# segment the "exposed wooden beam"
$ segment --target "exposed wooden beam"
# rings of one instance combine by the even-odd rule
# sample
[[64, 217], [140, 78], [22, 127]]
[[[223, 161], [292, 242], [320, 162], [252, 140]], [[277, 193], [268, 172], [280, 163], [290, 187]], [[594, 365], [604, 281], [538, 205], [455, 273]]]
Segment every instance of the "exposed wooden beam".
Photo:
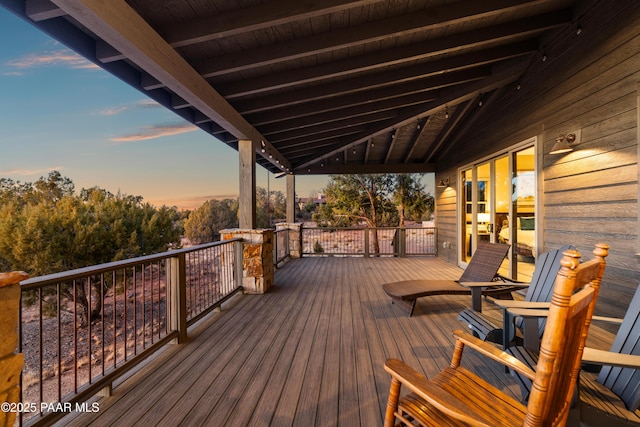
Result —
[[191, 104], [180, 96], [174, 94], [173, 96], [172, 94], [172, 108], [174, 109], [178, 109], [187, 108], [191, 106]]
[[303, 147], [321, 141], [329, 139], [334, 139], [360, 133], [367, 129], [366, 124], [357, 126], [338, 128], [331, 127], [331, 129], [311, 135], [285, 140], [274, 140], [274, 145], [284, 154], [288, 153], [287, 148], [294, 148]]
[[[111, 0], [107, 2], [99, 0], [52, 0], [55, 4], [115, 49], [122, 53], [134, 63], [163, 84], [173, 92], [187, 101], [191, 105], [221, 126], [238, 139], [266, 139], [250, 124], [204, 79], [123, 0]], [[286, 162], [287, 168], [292, 166], [272, 147], [281, 162]]]
[[[469, 108], [465, 111], [462, 119], [460, 125], [452, 129], [449, 133], [451, 134], [454, 132], [457, 134], [464, 131], [465, 128], [469, 128], [478, 120], [479, 114], [472, 114], [473, 108], [483, 108], [486, 109], [491, 107], [489, 106], [501, 97], [497, 96], [504, 87], [494, 90], [487, 94], [479, 94], [477, 98], [473, 100], [475, 102], [469, 102]], [[456, 145], [454, 144], [448, 144], [439, 154], [440, 158], [448, 152]], [[479, 105], [480, 99], [484, 104], [480, 107]], [[447, 135], [447, 139], [451, 139], [451, 135]]]
[[[311, 138], [326, 131], [326, 127], [322, 125], [318, 125], [316, 126], [309, 126], [301, 128], [273, 134], [269, 136], [271, 141], [280, 149], [282, 143], [286, 144], [287, 141], [298, 138]], [[331, 127], [336, 130], [362, 126], [361, 125], [384, 120], [393, 117], [393, 113], [384, 111], [383, 112], [374, 114], [367, 116], [359, 116], [359, 120], [346, 119], [333, 122]]]
[[448, 104], [455, 105], [473, 98], [479, 94], [489, 92], [518, 78], [527, 66], [526, 62], [518, 62], [509, 67], [503, 69], [486, 79], [469, 83], [442, 93], [442, 96], [435, 101], [404, 108], [399, 114], [398, 118], [392, 121], [383, 122], [371, 127], [365, 134], [343, 142], [339, 148], [323, 152], [319, 151], [316, 155], [300, 164], [296, 164], [296, 169], [306, 167], [315, 163], [320, 159], [330, 156], [339, 151], [361, 143], [377, 135], [383, 134], [416, 120], [420, 116], [428, 116], [439, 110]]
[[[315, 135], [326, 130], [326, 125], [322, 123], [305, 126], [299, 126], [291, 128], [287, 126], [283, 127], [280, 123], [262, 126], [261, 129], [264, 134], [270, 137], [270, 140], [276, 141]], [[360, 115], [358, 116], [345, 118], [338, 120], [332, 122], [332, 128], [337, 129], [377, 122], [395, 117], [397, 114], [392, 111], [374, 111], [369, 114]]]
[[140, 83], [143, 90], [149, 91], [159, 89], [163, 87], [164, 87], [164, 85], [152, 76], [145, 72], [141, 73]]
[[160, 33], [164, 34], [167, 41], [174, 47], [180, 47], [236, 35], [304, 19], [308, 19], [356, 7], [360, 7], [380, 2], [385, 0], [324, 0], [320, 1], [310, 0], [273, 0], [268, 2], [217, 15], [205, 17], [182, 24], [173, 24], [160, 28]]
[[65, 11], [60, 8], [48, 0], [26, 0], [25, 5], [25, 14], [32, 20], [37, 22], [66, 15]]
[[297, 168], [293, 171], [295, 175], [314, 175], [337, 174], [360, 174], [383, 173], [423, 173], [436, 172], [436, 166], [433, 164], [417, 163], [381, 164], [364, 164], [360, 165], [354, 164], [347, 165], [341, 164], [327, 164], [322, 167], [317, 164]]
[[[96, 57], [99, 61], [103, 63], [108, 63], [123, 60], [127, 58], [120, 52], [102, 40], [96, 40]], [[158, 87], [163, 87], [162, 85]]]
[[[502, 46], [489, 48], [475, 52], [462, 54], [436, 61], [407, 66], [397, 70], [379, 72], [367, 75], [367, 79], [359, 83], [351, 81], [352, 90], [358, 90], [364, 87], [371, 87], [385, 84], [390, 81], [400, 81], [406, 79], [412, 79], [423, 78], [445, 72], [449, 72], [476, 67], [515, 57], [529, 54], [538, 50], [539, 46], [537, 41], [529, 40]], [[269, 92], [274, 90], [289, 88], [302, 84], [327, 79], [328, 75], [318, 76], [310, 80], [302, 78], [308, 69], [300, 69], [288, 76], [283, 73], [273, 73], [268, 76], [262, 76], [258, 78], [250, 78], [226, 83], [219, 88], [221, 94], [228, 99], [232, 99], [243, 96]], [[334, 84], [345, 88], [345, 83], [338, 82], [327, 85], [327, 94], [335, 90]]]
[[368, 162], [370, 153], [371, 145], [372, 144], [368, 139], [365, 143], [365, 153], [363, 161], [363, 165], [366, 165]]
[[420, 139], [420, 137], [424, 131], [426, 127], [426, 125], [429, 120], [429, 118], [418, 120], [416, 127], [417, 128], [409, 144], [409, 148], [406, 153], [404, 158], [403, 163], [408, 163]]
[[469, 111], [474, 104], [472, 99], [465, 103], [457, 106], [454, 113], [451, 114], [449, 119], [436, 139], [436, 144], [429, 149], [422, 160], [424, 163], [428, 163], [438, 151], [442, 145], [446, 142], [451, 134], [458, 126], [463, 118], [466, 117]]
[[255, 126], [259, 126], [270, 123], [285, 121], [295, 126], [295, 122], [302, 124], [326, 123], [354, 116], [366, 114], [372, 111], [377, 111], [392, 110], [437, 99], [433, 90], [425, 93], [417, 93], [408, 95], [401, 97], [374, 101], [368, 104], [363, 104], [352, 106], [348, 106], [341, 108], [337, 108], [313, 114], [277, 117], [265, 115], [257, 115], [253, 118]]
[[275, 64], [281, 62], [324, 53], [338, 49], [343, 49], [373, 42], [387, 40], [392, 37], [398, 37], [418, 31], [434, 30], [483, 18], [484, 19], [506, 12], [513, 12], [541, 2], [541, 0], [487, 0], [480, 2], [476, 0], [463, 0], [452, 4], [448, 4], [425, 9], [405, 15], [391, 17], [381, 21], [374, 21], [359, 25], [336, 29], [308, 37], [278, 43], [277, 49], [266, 49], [262, 46], [235, 54], [228, 54], [194, 63], [194, 67], [207, 78]]
[[362, 104], [377, 100], [440, 88], [483, 78], [490, 75], [491, 69], [489, 65], [477, 67], [407, 80], [394, 80], [394, 72], [385, 73], [390, 80], [385, 84], [380, 84], [378, 79], [358, 78], [347, 79], [338, 84], [313, 86], [278, 95], [272, 95], [245, 102], [237, 102], [233, 104], [240, 113], [250, 118], [250, 114], [268, 115], [270, 110], [278, 109], [277, 114], [286, 115], [288, 111], [299, 115], [302, 111], [318, 112], [342, 106]]
[[[397, 85], [374, 91], [368, 91], [351, 95], [346, 95], [321, 101], [306, 103], [296, 107], [281, 108], [276, 110], [246, 115], [246, 118], [257, 126], [264, 124], [294, 119], [299, 117], [312, 116], [328, 112], [349, 110], [353, 111], [376, 110], [382, 110], [424, 101], [433, 98], [434, 91], [422, 88], [420, 84], [412, 83]], [[451, 86], [460, 83], [452, 81]], [[489, 75], [488, 71], [485, 76]]]
[[389, 163], [389, 161], [391, 157], [391, 155], [396, 143], [396, 138], [398, 130], [397, 129], [393, 129], [390, 134], [387, 152], [386, 153], [384, 162], [385, 164]]

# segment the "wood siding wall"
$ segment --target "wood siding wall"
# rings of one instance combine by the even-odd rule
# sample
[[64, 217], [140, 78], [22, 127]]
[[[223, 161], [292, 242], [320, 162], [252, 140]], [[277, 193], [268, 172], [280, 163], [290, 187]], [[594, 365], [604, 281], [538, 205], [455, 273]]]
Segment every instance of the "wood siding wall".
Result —
[[[540, 250], [549, 250], [565, 244], [575, 244], [588, 259], [595, 242], [607, 242], [611, 248], [597, 312], [622, 316], [640, 280], [639, 261], [636, 257], [640, 224], [638, 217], [638, 133], [640, 88], [640, 7], [631, 4], [626, 9], [592, 11], [600, 20], [592, 18], [582, 34], [567, 42], [562, 50], [548, 52], [549, 62], [524, 83], [516, 102], [495, 107], [496, 118], [466, 134], [474, 135], [474, 143], [462, 157], [451, 157], [442, 161], [435, 182], [448, 176], [455, 182], [458, 167], [537, 135], [542, 165], [541, 209], [538, 213], [538, 227], [543, 229]], [[436, 190], [436, 213], [440, 255], [451, 262], [457, 262], [456, 204], [455, 189]], [[559, 134], [569, 133], [581, 129], [582, 142], [573, 152], [562, 155], [547, 155]], [[452, 241], [452, 250], [442, 249], [443, 241]]]

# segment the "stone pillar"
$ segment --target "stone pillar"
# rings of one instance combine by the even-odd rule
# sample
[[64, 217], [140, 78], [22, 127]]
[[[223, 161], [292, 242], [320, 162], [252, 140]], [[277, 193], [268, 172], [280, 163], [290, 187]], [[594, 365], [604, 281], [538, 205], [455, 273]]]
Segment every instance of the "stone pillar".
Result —
[[289, 229], [289, 252], [291, 258], [302, 258], [302, 223], [277, 223], [276, 226], [276, 230]]
[[[20, 303], [20, 289], [19, 282], [28, 278], [27, 274], [23, 272], [13, 272], [9, 273], [0, 273], [0, 338], [0, 385], [0, 402], [18, 403], [20, 398], [20, 376], [23, 366], [24, 360], [22, 353], [16, 353], [19, 341], [18, 330]], [[16, 412], [10, 411], [0, 411], [0, 426], [13, 426], [16, 418]]]
[[221, 240], [229, 240], [235, 238], [243, 238], [243, 271], [242, 284], [244, 293], [253, 294], [261, 294], [265, 292], [273, 285], [274, 281], [273, 251], [274, 249], [274, 233], [272, 229], [228, 229], [220, 231], [221, 235]]

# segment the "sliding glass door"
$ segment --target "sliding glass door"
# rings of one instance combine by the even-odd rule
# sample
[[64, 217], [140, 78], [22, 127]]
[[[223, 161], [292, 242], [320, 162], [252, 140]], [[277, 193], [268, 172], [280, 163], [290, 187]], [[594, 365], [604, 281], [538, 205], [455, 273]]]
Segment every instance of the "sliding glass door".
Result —
[[509, 258], [502, 264], [501, 275], [526, 281], [532, 273], [536, 255], [535, 210], [536, 185], [535, 152], [534, 146], [527, 146], [495, 157], [464, 169], [460, 171], [461, 216], [460, 221], [461, 226], [460, 259], [463, 264], [468, 262], [478, 244], [483, 241], [509, 243], [512, 247]]

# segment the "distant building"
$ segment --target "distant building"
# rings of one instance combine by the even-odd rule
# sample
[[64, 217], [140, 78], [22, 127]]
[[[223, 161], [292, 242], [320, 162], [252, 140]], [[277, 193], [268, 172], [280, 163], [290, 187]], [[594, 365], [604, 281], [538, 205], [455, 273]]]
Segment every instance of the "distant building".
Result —
[[318, 193], [313, 197], [309, 197], [305, 198], [304, 197], [298, 198], [297, 202], [299, 207], [301, 211], [309, 201], [312, 201], [316, 207], [327, 204], [326, 203], [326, 197], [322, 192]]

